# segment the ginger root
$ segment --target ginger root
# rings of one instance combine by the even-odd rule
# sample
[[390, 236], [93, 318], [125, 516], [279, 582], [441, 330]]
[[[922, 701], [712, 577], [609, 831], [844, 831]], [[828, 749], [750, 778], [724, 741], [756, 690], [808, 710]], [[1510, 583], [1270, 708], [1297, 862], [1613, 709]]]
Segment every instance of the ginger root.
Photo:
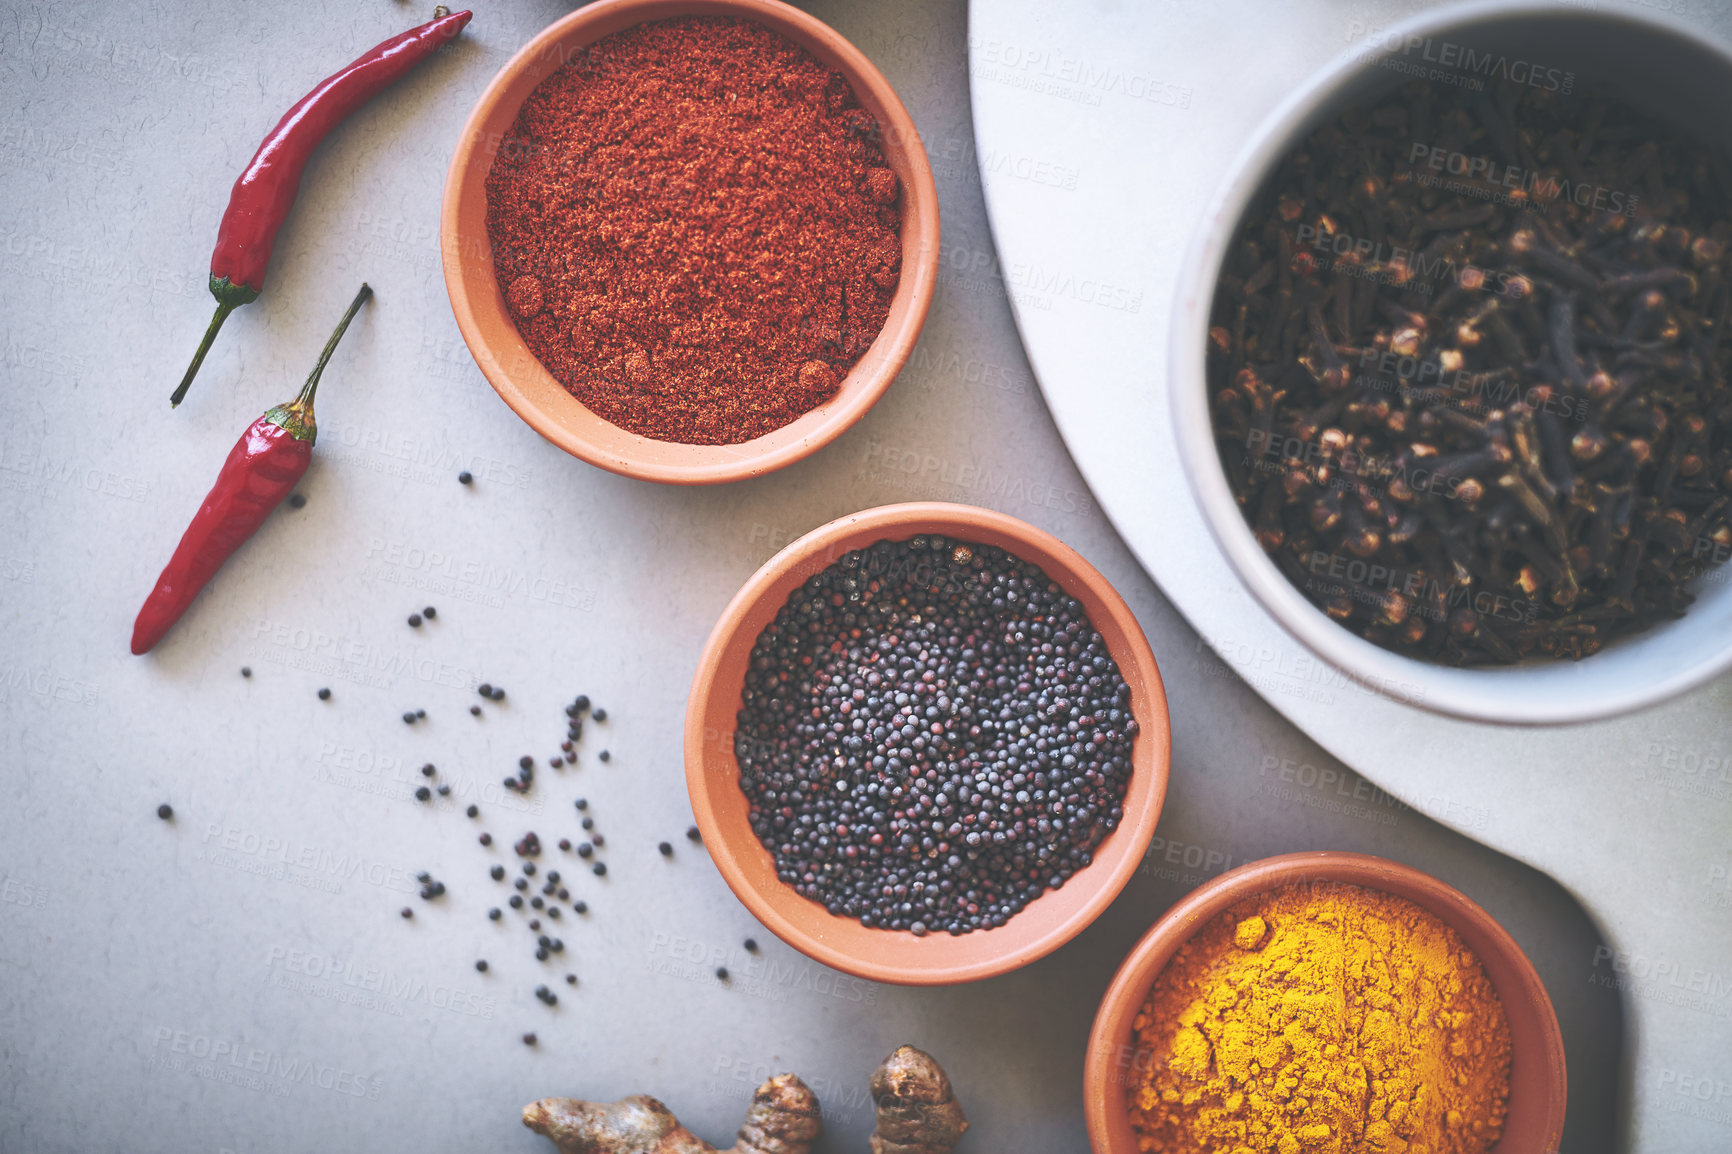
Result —
[[877, 1106], [877, 1126], [870, 1143], [871, 1154], [950, 1154], [969, 1126], [942, 1067], [930, 1055], [904, 1044], [883, 1061], [871, 1077], [870, 1087]]
[[[757, 1089], [734, 1147], [721, 1152], [688, 1131], [663, 1103], [646, 1095], [634, 1095], [609, 1104], [562, 1098], [542, 1099], [523, 1108], [523, 1124], [553, 1141], [562, 1154], [808, 1154], [821, 1129], [818, 1097], [794, 1074], [779, 1074]], [[877, 1128], [871, 1139], [871, 1154], [950, 1154], [968, 1126], [942, 1067], [926, 1053], [905, 1044], [892, 1053], [871, 1076], [871, 1087], [877, 1106]]]

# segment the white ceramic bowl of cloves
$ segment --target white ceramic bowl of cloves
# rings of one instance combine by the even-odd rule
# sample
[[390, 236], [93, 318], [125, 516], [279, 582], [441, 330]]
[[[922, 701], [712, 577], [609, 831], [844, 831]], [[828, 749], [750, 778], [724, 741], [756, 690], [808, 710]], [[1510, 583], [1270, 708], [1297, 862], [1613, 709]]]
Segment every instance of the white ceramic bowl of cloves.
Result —
[[1173, 411], [1194, 494], [1213, 532], [1246, 586], [1294, 637], [1360, 682], [1428, 709], [1488, 722], [1577, 723], [1645, 707], [1700, 685], [1732, 664], [1732, 344], [1723, 340], [1732, 290], [1732, 124], [1720, 112], [1732, 97], [1732, 58], [1723, 47], [1646, 13], [1575, 10], [1549, 3], [1495, 3], [1434, 11], [1361, 42], [1288, 99], [1244, 148], [1197, 233], [1180, 286], [1171, 347]]

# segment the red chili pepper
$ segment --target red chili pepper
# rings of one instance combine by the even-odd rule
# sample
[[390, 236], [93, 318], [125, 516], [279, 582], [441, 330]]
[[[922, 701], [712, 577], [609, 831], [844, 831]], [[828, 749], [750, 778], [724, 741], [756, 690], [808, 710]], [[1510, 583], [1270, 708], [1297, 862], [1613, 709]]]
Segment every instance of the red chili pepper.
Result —
[[230, 555], [258, 529], [264, 520], [292, 490], [308, 469], [316, 436], [313, 401], [323, 370], [352, 319], [373, 291], [364, 283], [324, 348], [314, 369], [294, 402], [272, 408], [248, 428], [230, 452], [217, 479], [137, 617], [131, 643], [133, 654], [145, 654], [168, 632]]
[[268, 134], [233, 187], [212, 257], [209, 287], [218, 302], [216, 313], [182, 382], [171, 396], [171, 406], [179, 406], [229, 312], [258, 298], [276, 235], [293, 205], [304, 170], [312, 152], [337, 125], [456, 36], [471, 18], [470, 10], [442, 16], [381, 43], [321, 83], [294, 105]]

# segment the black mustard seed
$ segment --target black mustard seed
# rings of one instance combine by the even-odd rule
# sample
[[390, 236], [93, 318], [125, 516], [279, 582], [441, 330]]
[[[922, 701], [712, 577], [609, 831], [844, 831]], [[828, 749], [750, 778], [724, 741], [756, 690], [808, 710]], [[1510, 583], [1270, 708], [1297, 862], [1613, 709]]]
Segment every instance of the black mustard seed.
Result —
[[775, 859], [780, 879], [833, 913], [884, 929], [962, 933], [1001, 925], [1031, 901], [1083, 869], [1122, 817], [1136, 726], [1129, 709], [1130, 690], [1082, 606], [1036, 566], [1002, 550], [934, 535], [853, 550], [795, 591], [754, 645], [737, 718], [735, 750], [753, 830]]

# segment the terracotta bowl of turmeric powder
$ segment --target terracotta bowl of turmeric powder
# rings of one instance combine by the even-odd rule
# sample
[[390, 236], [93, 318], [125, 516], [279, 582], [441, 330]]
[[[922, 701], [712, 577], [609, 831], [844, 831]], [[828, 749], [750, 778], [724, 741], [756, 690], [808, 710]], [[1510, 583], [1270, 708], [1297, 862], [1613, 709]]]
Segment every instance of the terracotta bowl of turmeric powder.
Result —
[[[622, 475], [673, 484], [709, 484], [760, 476], [799, 461], [841, 435], [883, 395], [912, 352], [933, 298], [939, 253], [939, 208], [932, 172], [916, 127], [886, 79], [857, 48], [817, 19], [777, 0], [599, 0], [564, 16], [527, 43], [488, 85], [465, 126], [449, 167], [441, 218], [443, 268], [455, 318], [480, 370], [507, 405], [546, 439], [580, 459]], [[684, 60], [685, 76], [702, 90], [738, 84], [740, 101], [803, 97], [849, 117], [868, 157], [853, 193], [883, 210], [878, 223], [846, 254], [788, 238], [787, 223], [764, 206], [836, 194], [798, 184], [807, 160], [776, 147], [723, 156], [724, 163], [675, 163], [699, 105], [658, 75], [642, 83], [630, 66], [649, 58], [641, 43], [667, 20], [729, 18], [760, 26], [743, 37], [806, 53], [769, 80], [730, 73], [728, 52], [742, 36], [720, 34], [657, 60]], [[578, 152], [521, 135], [520, 114], [546, 82], [576, 85], [567, 66], [625, 89], [600, 101], [611, 135], [581, 138]], [[550, 201], [534, 186], [501, 208], [489, 200], [514, 158], [544, 148], [557, 157], [537, 179], [572, 182]], [[661, 149], [636, 176], [585, 149]], [[520, 216], [513, 237], [546, 236], [549, 252], [533, 258], [523, 244], [499, 241], [502, 215]], [[662, 198], [618, 240], [608, 238], [639, 196]], [[629, 250], [641, 254], [630, 286], [600, 269]], [[502, 278], [500, 259], [525, 268], [538, 258], [543, 274]], [[807, 266], [779, 264], [778, 252], [797, 242]], [[665, 199], [668, 179], [689, 181], [674, 211]], [[786, 302], [820, 299], [814, 310], [787, 316]], [[705, 193], [702, 182], [725, 177], [728, 186]], [[549, 105], [537, 105], [533, 123], [546, 125]], [[829, 72], [829, 86], [800, 85]], [[830, 269], [814, 289], [811, 268]], [[571, 225], [587, 210], [592, 229]], [[671, 93], [639, 101], [646, 89]], [[826, 208], [825, 228], [841, 210]]]
[[1250, 862], [1199, 887], [1164, 914], [1126, 958], [1104, 996], [1092, 1030], [1085, 1072], [1085, 1112], [1095, 1154], [1153, 1154], [1194, 1149], [1365, 1154], [1424, 1149], [1430, 1154], [1539, 1154], [1559, 1148], [1566, 1107], [1565, 1057], [1557, 1017], [1537, 973], [1508, 932], [1465, 894], [1412, 867], [1370, 855], [1307, 851]]
[[[908, 985], [953, 985], [1009, 972], [1055, 951], [1082, 931], [1114, 900], [1137, 869], [1158, 821], [1168, 783], [1170, 732], [1165, 692], [1155, 658], [1134, 614], [1102, 574], [1071, 548], [1034, 525], [992, 510], [952, 503], [918, 502], [881, 507], [845, 516], [805, 535], [764, 564], [727, 605], [703, 650], [688, 700], [685, 735], [687, 788], [704, 845], [731, 890], [769, 931], [818, 962], [864, 979]], [[967, 543], [974, 550], [997, 549], [1036, 566], [1081, 608], [1127, 688], [1127, 711], [1135, 723], [1119, 820], [1092, 851], [1092, 858], [1058, 887], [1049, 887], [993, 927], [956, 934], [864, 925], [861, 919], [833, 912], [781, 879], [777, 862], [755, 832], [735, 745], [744, 714], [746, 684], [757, 642], [794, 595], [846, 559], [890, 541], [903, 545], [934, 537]]]

